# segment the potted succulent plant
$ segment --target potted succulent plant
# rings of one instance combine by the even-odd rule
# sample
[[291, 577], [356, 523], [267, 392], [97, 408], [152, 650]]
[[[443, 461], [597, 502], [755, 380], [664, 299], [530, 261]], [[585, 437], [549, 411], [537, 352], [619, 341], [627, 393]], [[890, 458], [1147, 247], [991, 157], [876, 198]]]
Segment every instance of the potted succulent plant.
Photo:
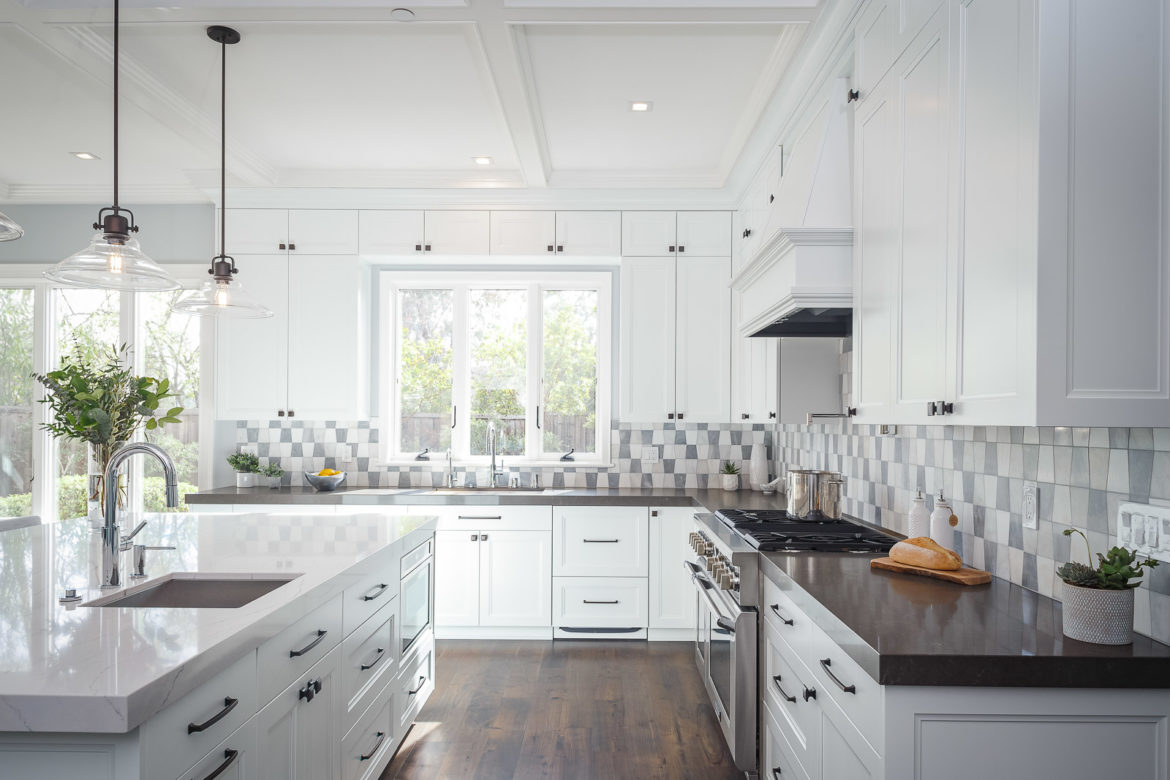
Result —
[[241, 488], [256, 487], [256, 474], [261, 470], [258, 456], [242, 449], [227, 456], [227, 461], [236, 473], [236, 487]]
[[[1136, 551], [1114, 546], [1106, 555], [1097, 554], [1097, 567], [1076, 562], [1065, 563], [1056, 572], [1063, 581], [1063, 633], [1071, 638], [1087, 642], [1111, 645], [1131, 644], [1134, 618], [1134, 590], [1139, 586], [1143, 568], [1154, 568], [1159, 562], [1151, 558], [1139, 561]], [[1091, 563], [1093, 555], [1085, 534], [1077, 529], [1064, 529], [1064, 535], [1078, 534], [1084, 539]]]
[[722, 489], [726, 491], [737, 491], [739, 487], [739, 482], [740, 468], [730, 461], [725, 461], [722, 466], [720, 471], [721, 477]]
[[268, 487], [272, 489], [280, 488], [282, 478], [285, 472], [278, 463], [270, 463], [261, 469], [260, 474], [266, 478]]

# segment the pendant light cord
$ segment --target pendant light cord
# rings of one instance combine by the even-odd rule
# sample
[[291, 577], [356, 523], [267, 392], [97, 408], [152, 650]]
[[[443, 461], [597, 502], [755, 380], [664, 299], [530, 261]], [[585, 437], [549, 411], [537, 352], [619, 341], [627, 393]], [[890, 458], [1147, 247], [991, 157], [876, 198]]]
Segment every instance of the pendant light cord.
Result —
[[226, 252], [226, 50], [227, 46], [226, 41], [221, 43], [221, 240], [220, 255], [224, 256]]
[[113, 80], [114, 94], [113, 151], [113, 206], [116, 212], [119, 206], [119, 70], [119, 52], [120, 4], [119, 0], [114, 0], [114, 33], [113, 37], [114, 61], [114, 76]]

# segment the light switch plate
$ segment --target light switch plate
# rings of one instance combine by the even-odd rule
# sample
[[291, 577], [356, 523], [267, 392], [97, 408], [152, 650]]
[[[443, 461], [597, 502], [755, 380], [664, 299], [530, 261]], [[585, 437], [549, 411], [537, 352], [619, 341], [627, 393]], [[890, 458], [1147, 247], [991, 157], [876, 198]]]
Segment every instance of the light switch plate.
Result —
[[657, 445], [643, 445], [641, 448], [641, 461], [645, 464], [651, 464], [659, 462], [659, 450]]
[[1023, 505], [1022, 509], [1023, 519], [1023, 527], [1026, 529], [1038, 529], [1038, 524], [1040, 495], [1037, 483], [1033, 482], [1025, 482], [1023, 489]]
[[1116, 527], [1117, 545], [1136, 549], [1140, 554], [1164, 561], [1170, 562], [1170, 507], [1124, 503], [1119, 506]]

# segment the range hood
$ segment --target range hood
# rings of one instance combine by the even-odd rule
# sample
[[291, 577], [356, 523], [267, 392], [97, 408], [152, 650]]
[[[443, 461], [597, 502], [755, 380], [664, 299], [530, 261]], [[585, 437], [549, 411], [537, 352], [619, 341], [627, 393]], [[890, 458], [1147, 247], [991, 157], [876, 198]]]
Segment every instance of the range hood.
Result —
[[759, 233], [762, 237], [730, 284], [740, 294], [740, 335], [766, 337], [789, 336], [847, 337], [852, 333], [852, 248], [850, 114], [845, 101], [849, 86], [842, 79], [828, 100], [796, 141]]

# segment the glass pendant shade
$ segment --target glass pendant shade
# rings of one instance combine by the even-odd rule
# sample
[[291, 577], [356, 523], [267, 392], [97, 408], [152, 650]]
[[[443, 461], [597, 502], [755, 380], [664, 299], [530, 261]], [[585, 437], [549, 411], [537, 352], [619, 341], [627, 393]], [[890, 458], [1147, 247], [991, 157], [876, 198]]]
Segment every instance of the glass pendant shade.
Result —
[[23, 228], [10, 218], [0, 212], [0, 242], [15, 240], [23, 236], [24, 232]]
[[87, 248], [73, 255], [44, 272], [44, 276], [52, 281], [76, 287], [116, 289], [126, 291], [161, 291], [178, 289], [180, 285], [173, 277], [141, 251], [138, 240], [130, 237], [123, 238], [98, 231]]
[[241, 282], [235, 280], [207, 279], [196, 289], [190, 291], [172, 306], [173, 310], [180, 313], [221, 318], [254, 319], [273, 317], [273, 313], [246, 290]]

